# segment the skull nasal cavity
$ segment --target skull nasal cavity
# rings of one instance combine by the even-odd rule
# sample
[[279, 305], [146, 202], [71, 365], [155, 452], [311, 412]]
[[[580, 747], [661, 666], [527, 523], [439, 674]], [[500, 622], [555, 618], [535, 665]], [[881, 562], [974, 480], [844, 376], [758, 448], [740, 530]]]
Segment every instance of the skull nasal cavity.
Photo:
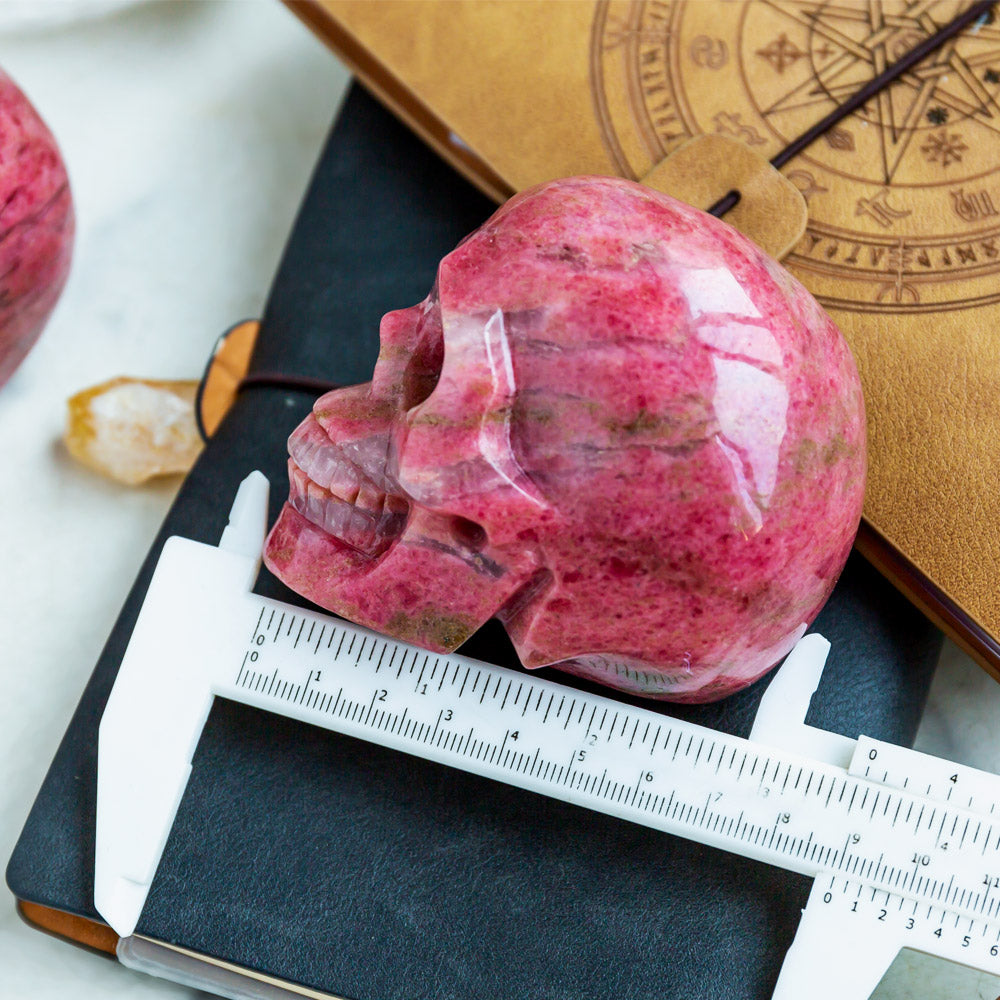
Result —
[[465, 548], [473, 550], [481, 550], [487, 542], [487, 533], [482, 526], [471, 520], [458, 516], [452, 517], [451, 529], [457, 542]]

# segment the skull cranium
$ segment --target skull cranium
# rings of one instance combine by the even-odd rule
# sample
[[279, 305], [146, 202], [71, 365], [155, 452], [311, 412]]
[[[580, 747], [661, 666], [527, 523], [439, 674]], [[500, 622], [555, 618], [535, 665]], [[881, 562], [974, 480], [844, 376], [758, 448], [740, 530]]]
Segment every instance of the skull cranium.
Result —
[[845, 561], [860, 517], [865, 477], [864, 407], [855, 364], [840, 333], [803, 287], [736, 230], [659, 193], [617, 178], [572, 178], [539, 186], [515, 197], [441, 262], [435, 287], [422, 304], [383, 317], [380, 354], [371, 383], [325, 394], [289, 440], [291, 495], [266, 545], [266, 564], [294, 590], [355, 622], [437, 651], [451, 651], [490, 617], [500, 617], [526, 667], [552, 665], [633, 693], [686, 701], [710, 701], [757, 679], [789, 650], [827, 598]]

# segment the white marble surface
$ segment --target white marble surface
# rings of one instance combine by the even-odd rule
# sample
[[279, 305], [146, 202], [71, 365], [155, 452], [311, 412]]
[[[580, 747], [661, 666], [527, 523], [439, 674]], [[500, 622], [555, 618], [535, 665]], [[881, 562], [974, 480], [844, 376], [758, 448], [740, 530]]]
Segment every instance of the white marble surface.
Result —
[[[330, 53], [276, 0], [254, 2], [115, 4], [0, 4], [0, 63], [29, 95], [58, 138], [70, 172], [78, 219], [74, 264], [63, 298], [38, 345], [0, 394], [0, 448], [6, 480], [0, 499], [2, 653], [0, 661], [0, 860], [5, 867], [31, 803], [134, 576], [178, 486], [177, 479], [135, 490], [110, 484], [73, 463], [59, 445], [67, 395], [117, 374], [197, 378], [217, 335], [236, 320], [259, 315], [292, 220], [348, 77]], [[194, 995], [192, 991], [146, 978], [22, 926], [5, 887], [0, 890], [0, 999], [83, 1000]]]
[[[145, 552], [178, 486], [176, 479], [133, 491], [110, 484], [72, 463], [59, 445], [66, 396], [85, 386], [120, 373], [161, 377], [197, 377], [216, 334], [238, 319], [259, 314], [299, 199], [347, 79], [328, 52], [276, 1], [109, 4], [0, 4], [0, 64], [23, 86], [59, 138], [71, 175], [78, 215], [76, 257], [66, 293], [40, 343], [0, 394], [0, 452], [8, 481], [0, 496], [2, 654], [0, 660], [0, 859], [5, 865], [45, 771]], [[0, 889], [0, 999], [66, 1000], [195, 996], [189, 989], [140, 977], [94, 955], [66, 946], [21, 925], [6, 889]], [[951, 646], [947, 646], [919, 739], [922, 747], [978, 766], [1000, 770], [1000, 687]]]

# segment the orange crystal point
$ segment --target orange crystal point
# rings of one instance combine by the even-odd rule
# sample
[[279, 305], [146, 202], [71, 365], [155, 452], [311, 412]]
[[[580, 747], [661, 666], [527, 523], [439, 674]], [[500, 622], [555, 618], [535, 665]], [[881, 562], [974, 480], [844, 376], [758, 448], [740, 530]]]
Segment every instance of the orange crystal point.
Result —
[[160, 381], [118, 377], [75, 394], [68, 401], [68, 420], [64, 439], [68, 450], [77, 460], [104, 475], [123, 483], [136, 485], [156, 476], [183, 473], [189, 470], [202, 447], [194, 416], [194, 400], [198, 383], [193, 381]]

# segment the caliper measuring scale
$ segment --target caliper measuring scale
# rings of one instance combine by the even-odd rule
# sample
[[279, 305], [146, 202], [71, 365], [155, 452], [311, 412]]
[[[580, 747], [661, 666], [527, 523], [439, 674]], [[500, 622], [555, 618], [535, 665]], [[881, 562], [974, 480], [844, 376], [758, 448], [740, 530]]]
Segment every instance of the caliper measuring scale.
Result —
[[[864, 737], [855, 741], [802, 723], [830, 646], [816, 634], [801, 639], [765, 692], [749, 739], [738, 738], [530, 675], [457, 656], [430, 653], [333, 618], [253, 595], [266, 525], [268, 481], [255, 472], [241, 486], [219, 547], [174, 537], [164, 547], [101, 722], [99, 735], [95, 899], [98, 911], [123, 938], [134, 932], [190, 772], [191, 760], [215, 695], [273, 712], [813, 877], [815, 884], [772, 996], [859, 999], [869, 996], [901, 947], [925, 951], [989, 972], [1000, 973], [1000, 783], [994, 775]], [[834, 963], [816, 964], [836, 949], [850, 960]]]

